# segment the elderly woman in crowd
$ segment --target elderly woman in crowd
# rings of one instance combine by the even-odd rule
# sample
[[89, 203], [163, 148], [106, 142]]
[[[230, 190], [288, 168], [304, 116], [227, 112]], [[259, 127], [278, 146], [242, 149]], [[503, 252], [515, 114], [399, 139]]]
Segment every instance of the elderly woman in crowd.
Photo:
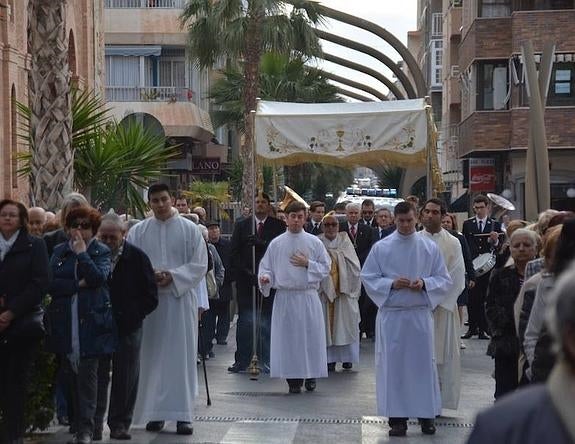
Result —
[[97, 378], [98, 360], [101, 355], [113, 353], [116, 343], [116, 332], [107, 284], [107, 279], [111, 269], [110, 249], [95, 238], [101, 220], [98, 212], [93, 208], [82, 206], [67, 212], [64, 228], [69, 240], [56, 246], [49, 263], [54, 277], [49, 290], [52, 300], [48, 308], [48, 315], [51, 332], [49, 343], [50, 349], [60, 355], [68, 378], [71, 382], [76, 436], [73, 442], [84, 444], [92, 441], [97, 394]]
[[487, 352], [495, 361], [495, 373], [496, 387], [494, 396], [497, 400], [503, 395], [514, 390], [518, 385], [518, 368], [519, 346], [514, 318], [514, 304], [522, 286], [525, 267], [528, 261], [532, 260], [537, 254], [537, 246], [539, 242], [539, 235], [533, 231], [525, 229], [518, 229], [510, 236], [510, 252], [513, 264], [494, 270], [490, 280], [486, 300], [486, 316], [492, 335]]
[[0, 201], [0, 419], [0, 443], [22, 443], [22, 437], [25, 431], [24, 418], [24, 407], [30, 371], [41, 339], [44, 334], [41, 303], [49, 283], [49, 274], [48, 257], [44, 242], [40, 239], [30, 235], [27, 230], [28, 214], [23, 204], [8, 199]]
[[575, 218], [564, 221], [557, 243], [554, 256], [548, 271], [543, 277], [537, 288], [533, 305], [528, 321], [523, 344], [525, 355], [529, 365], [527, 375], [532, 381], [539, 382], [546, 380], [554, 363], [554, 357], [551, 351], [551, 342], [544, 325], [544, 316], [550, 294], [554, 287], [556, 279], [567, 269], [570, 263], [575, 257]]
[[336, 362], [342, 362], [343, 369], [350, 370], [354, 363], [359, 363], [359, 332], [358, 327], [360, 316], [358, 301], [361, 289], [360, 276], [360, 263], [352, 243], [346, 232], [339, 232], [339, 221], [333, 212], [323, 217], [322, 224], [324, 232], [318, 236], [325, 246], [331, 258], [331, 273], [320, 283], [320, 295], [322, 303], [326, 328], [327, 357], [328, 371], [335, 371]]

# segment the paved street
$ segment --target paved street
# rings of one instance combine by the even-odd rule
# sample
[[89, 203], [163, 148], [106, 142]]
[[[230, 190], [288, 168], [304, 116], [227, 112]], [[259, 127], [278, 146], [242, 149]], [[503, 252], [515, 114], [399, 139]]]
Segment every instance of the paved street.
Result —
[[[437, 420], [437, 432], [435, 436], [424, 436], [414, 421], [410, 422], [407, 438], [388, 438], [387, 420], [376, 416], [375, 381], [373, 366], [374, 343], [364, 339], [361, 345], [361, 365], [351, 371], [342, 372], [340, 368], [327, 379], [318, 380], [317, 392], [287, 395], [287, 383], [283, 380], [270, 379], [267, 375], [261, 375], [258, 381], [251, 381], [248, 374], [228, 374], [225, 368], [233, 362], [233, 350], [235, 326], [233, 326], [227, 346], [214, 346], [215, 357], [207, 362], [212, 406], [207, 407], [202, 373], [193, 437], [182, 437], [175, 434], [175, 423], [169, 423], [161, 434], [146, 433], [142, 428], [134, 429], [132, 442], [141, 444], [220, 443], [286, 444], [291, 443], [349, 443], [376, 444], [391, 442], [414, 443], [463, 443], [470, 432], [476, 412], [490, 405], [492, 401], [494, 382], [490, 375], [492, 370], [492, 360], [484, 354], [488, 341], [470, 340], [466, 342], [468, 348], [463, 351], [463, 388], [459, 411], [444, 410], [442, 417]], [[57, 428], [40, 443], [63, 443], [70, 437], [64, 428]], [[103, 443], [117, 443], [120, 441], [109, 441], [106, 429]]]

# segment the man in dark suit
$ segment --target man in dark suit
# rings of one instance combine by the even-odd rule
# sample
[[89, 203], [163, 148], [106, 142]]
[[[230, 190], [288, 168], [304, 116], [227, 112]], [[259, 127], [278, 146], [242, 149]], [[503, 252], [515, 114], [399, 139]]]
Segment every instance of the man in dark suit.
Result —
[[321, 226], [322, 220], [325, 214], [325, 203], [320, 201], [315, 201], [310, 204], [309, 211], [310, 217], [308, 221], [304, 224], [304, 230], [311, 234], [318, 235], [324, 232]]
[[[286, 231], [286, 227], [283, 221], [270, 216], [270, 197], [264, 193], [259, 193], [255, 200], [255, 215], [236, 223], [231, 240], [231, 268], [236, 280], [238, 312], [235, 361], [227, 370], [235, 373], [246, 370], [250, 363], [252, 355], [253, 333], [253, 306], [252, 293], [256, 290], [256, 299], [262, 306], [260, 324], [260, 337], [258, 341], [258, 356], [264, 365], [269, 365], [269, 348], [271, 317], [273, 302], [273, 297], [263, 298], [259, 292], [257, 278], [259, 264], [265, 252], [270, 241]], [[252, 267], [253, 256], [255, 250], [255, 271]]]
[[99, 239], [109, 247], [112, 253], [112, 269], [108, 281], [113, 312], [118, 330], [118, 346], [113, 356], [105, 355], [100, 358], [98, 366], [98, 385], [97, 406], [94, 421], [94, 440], [101, 439], [105, 412], [108, 402], [108, 388], [110, 380], [110, 368], [113, 367], [108, 418], [111, 439], [130, 440], [129, 429], [131, 425], [138, 387], [140, 362], [140, 349], [142, 337], [142, 320], [158, 306], [158, 291], [153, 268], [148, 257], [143, 251], [124, 240], [123, 220], [115, 214], [106, 214], [102, 219], [98, 234]]
[[222, 261], [225, 271], [223, 284], [219, 291], [219, 298], [210, 300], [210, 308], [206, 313], [204, 319], [204, 323], [205, 331], [209, 333], [207, 340], [210, 341], [215, 337], [217, 344], [226, 345], [230, 322], [229, 316], [233, 277], [231, 263], [231, 242], [221, 237], [221, 232], [219, 223], [215, 221], [207, 222], [208, 234], [208, 241], [214, 245]]
[[377, 225], [374, 229], [374, 237], [373, 241], [374, 243], [384, 238], [395, 231], [396, 228], [393, 222], [393, 216], [390, 210], [384, 207], [377, 210], [375, 218]]
[[524, 388], [504, 398], [487, 411], [479, 414], [475, 422], [475, 426], [468, 440], [468, 444], [529, 444], [544, 443], [565, 444], [575, 442], [575, 405], [572, 401], [575, 397], [575, 267], [571, 266], [560, 277], [554, 288], [554, 298], [548, 313], [548, 323], [561, 354], [546, 384], [539, 384]]
[[[463, 234], [466, 239], [470, 249], [472, 260], [481, 254], [488, 253], [498, 248], [499, 244], [499, 234], [502, 232], [500, 223], [489, 217], [490, 203], [488, 198], [483, 195], [479, 195], [474, 198], [473, 205], [473, 209], [476, 216], [467, 220], [463, 224]], [[489, 281], [490, 273], [486, 273], [481, 276], [476, 276], [475, 285], [470, 288], [468, 304], [468, 309], [469, 329], [461, 338], [468, 339], [477, 334], [479, 339], [489, 339], [485, 332], [487, 331], [487, 324], [485, 316], [485, 299]]]
[[377, 228], [377, 221], [375, 215], [375, 206], [373, 200], [369, 199], [362, 200], [361, 209], [361, 218], [359, 221], [360, 224], [365, 224], [373, 228]]
[[[355, 249], [357, 255], [362, 266], [367, 258], [373, 242], [374, 232], [370, 225], [359, 223], [360, 215], [360, 205], [356, 203], [348, 203], [346, 206], [346, 221], [340, 223], [340, 231], [346, 231]], [[363, 332], [369, 338], [374, 337], [375, 333], [375, 319], [377, 312], [377, 308], [373, 302], [368, 298], [362, 285], [361, 294], [359, 300], [360, 313], [361, 317], [360, 328], [360, 339]]]

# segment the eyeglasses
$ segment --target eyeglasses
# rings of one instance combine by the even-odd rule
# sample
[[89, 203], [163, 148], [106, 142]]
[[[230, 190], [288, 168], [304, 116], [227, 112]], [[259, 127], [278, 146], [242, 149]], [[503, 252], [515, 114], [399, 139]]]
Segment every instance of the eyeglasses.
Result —
[[339, 225], [338, 223], [323, 223], [323, 226], [328, 227], [335, 227]]
[[0, 218], [17, 218], [20, 216], [16, 213], [0, 213]]
[[73, 221], [69, 226], [69, 228], [74, 229], [80, 228], [81, 229], [88, 229], [92, 227], [91, 223], [87, 221]]

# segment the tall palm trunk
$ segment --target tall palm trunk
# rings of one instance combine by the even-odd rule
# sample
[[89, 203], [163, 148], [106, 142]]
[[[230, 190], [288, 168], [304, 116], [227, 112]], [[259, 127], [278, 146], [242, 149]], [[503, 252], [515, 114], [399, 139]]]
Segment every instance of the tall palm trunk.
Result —
[[71, 131], [72, 125], [70, 99], [68, 52], [65, 21], [67, 0], [29, 0], [28, 44], [31, 55], [31, 69], [29, 75], [29, 95], [31, 114], [30, 128], [32, 145], [31, 176], [31, 196], [32, 204], [52, 210], [59, 209], [65, 195], [72, 191], [73, 181], [73, 153], [71, 145]]
[[[261, 7], [253, 6], [248, 13], [249, 17], [248, 31], [246, 34], [246, 46], [244, 68], [245, 81], [244, 98], [245, 112], [244, 116], [245, 124], [245, 136], [241, 148], [241, 156], [244, 167], [244, 173], [242, 181], [242, 205], [251, 207], [255, 190], [255, 186], [256, 172], [254, 166], [255, 147], [252, 141], [254, 134], [254, 123], [250, 112], [256, 108], [256, 102], [259, 89], [259, 67], [262, 50], [261, 47], [261, 23], [264, 16], [264, 12]], [[251, 2], [252, 5], [257, 2]]]

